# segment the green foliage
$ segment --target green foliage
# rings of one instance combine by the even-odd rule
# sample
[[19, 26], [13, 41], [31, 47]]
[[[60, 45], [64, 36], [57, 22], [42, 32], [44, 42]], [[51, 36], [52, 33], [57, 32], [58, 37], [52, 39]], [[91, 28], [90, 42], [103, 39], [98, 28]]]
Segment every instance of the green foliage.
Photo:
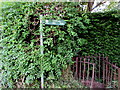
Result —
[[[100, 53], [101, 54], [105, 54], [103, 55], [108, 56], [110, 61], [114, 63], [117, 63], [118, 66], [120, 66], [120, 61], [119, 63], [120, 55], [120, 27], [119, 29], [120, 25], [120, 13], [119, 15], [120, 11], [118, 9], [117, 11], [113, 11], [102, 13], [93, 13], [89, 14], [91, 13], [86, 14], [90, 20], [90, 22], [88, 26], [87, 27], [87, 31], [89, 32], [83, 35], [84, 39], [86, 39], [88, 42], [88, 44], [81, 47], [82, 49], [80, 53], [82, 52], [83, 55], [92, 55]], [[83, 33], [79, 34], [82, 35], [82, 34]]]
[[81, 83], [76, 80], [72, 78], [69, 79], [71, 80], [67, 80], [63, 78], [59, 78], [59, 80], [52, 82], [54, 81], [48, 81], [44, 84], [47, 84], [45, 85], [46, 87], [44, 88], [88, 88], [86, 87], [81, 84], [79, 84]]
[[119, 9], [119, 2], [110, 2], [110, 3], [104, 11], [117, 10]]
[[[120, 34], [119, 33], [119, 14], [116, 12], [107, 13], [105, 14], [101, 13], [89, 14], [85, 14], [81, 13], [81, 8], [79, 7], [79, 3], [53, 3], [19, 2], [9, 3], [7, 2], [3, 2], [2, 5], [2, 18], [3, 23], [2, 38], [0, 41], [3, 48], [3, 49], [0, 50], [1, 56], [1, 60], [3, 64], [2, 71], [3, 71], [2, 80], [2, 85], [4, 86], [11, 87], [15, 87], [16, 83], [19, 82], [19, 79], [24, 79], [23, 85], [27, 86], [34, 83], [36, 88], [40, 86], [35, 83], [38, 83], [40, 79], [41, 74], [44, 70], [45, 80], [58, 80], [62, 73], [61, 71], [62, 69], [67, 67], [68, 64], [72, 64], [72, 57], [78, 55], [87, 55], [99, 53], [104, 53], [104, 54], [109, 56], [111, 60], [114, 60], [114, 62], [118, 62], [120, 53], [119, 48], [120, 48], [119, 39]], [[34, 30], [30, 30], [29, 28], [30, 24], [29, 18], [30, 15], [39, 16], [39, 14], [43, 14], [44, 15], [44, 19], [62, 19], [66, 20], [67, 25], [63, 26], [43, 26], [44, 34], [44, 55], [40, 55], [40, 46], [35, 43], [39, 43], [39, 36], [36, 40], [35, 37], [39, 35], [39, 26], [38, 28]], [[41, 67], [43, 67], [42, 71]]]
[[[44, 72], [45, 78], [46, 79], [55, 79], [59, 78], [60, 75], [61, 77], [61, 70], [66, 67], [68, 66], [66, 65], [72, 63], [71, 59], [76, 52], [78, 49], [79, 51], [79, 46], [81, 46], [87, 41], [83, 39], [78, 37], [77, 33], [76, 33], [77, 29], [75, 29], [76, 31], [73, 30], [74, 28], [73, 23], [80, 24], [78, 25], [82, 24], [82, 22], [78, 23], [74, 20], [74, 17], [79, 18], [78, 13], [74, 13], [80, 9], [78, 8], [72, 8], [70, 7], [75, 7], [79, 4], [75, 3], [50, 3], [52, 4], [46, 3], [21, 2], [17, 2], [11, 3], [3, 2], [2, 4], [3, 28], [2, 33], [3, 33], [1, 41], [3, 49], [1, 50], [2, 54], [2, 59], [1, 59], [4, 64], [2, 69], [4, 72], [2, 76], [2, 82], [3, 86], [14, 87], [15, 87], [16, 83], [20, 81], [18, 80], [23, 78], [20, 77], [25, 77], [24, 80], [24, 85], [28, 85], [34, 83], [34, 79], [39, 81], [41, 74], [41, 72]], [[44, 19], [65, 19], [68, 24], [64, 26], [44, 26], [44, 55], [40, 55], [40, 48], [42, 48], [38, 45], [36, 45], [36, 42], [40, 43], [39, 42], [39, 38], [35, 40], [35, 36], [39, 35], [39, 27], [35, 30], [30, 31], [29, 26], [29, 22], [30, 24], [29, 17], [31, 15], [37, 16], [40, 14], [45, 14]], [[54, 33], [50, 38], [49, 36], [51, 35], [51, 31], [55, 32]], [[60, 10], [52, 10], [56, 8], [55, 7]], [[38, 10], [38, 14], [36, 10]]]

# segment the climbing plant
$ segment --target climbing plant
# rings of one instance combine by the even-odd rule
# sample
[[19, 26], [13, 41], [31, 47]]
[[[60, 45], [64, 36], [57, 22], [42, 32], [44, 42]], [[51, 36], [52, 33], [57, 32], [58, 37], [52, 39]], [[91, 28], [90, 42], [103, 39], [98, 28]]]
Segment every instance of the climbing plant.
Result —
[[[118, 29], [119, 23], [119, 16], [118, 12], [112, 12], [104, 14], [103, 13], [87, 14], [81, 12], [81, 8], [78, 2], [77, 3], [65, 2], [64, 3], [60, 2], [48, 3], [49, 2], [44, 3], [36, 2], [16, 2], [12, 3], [8, 2], [2, 2], [2, 27], [3, 25], [1, 40], [0, 39], [2, 49], [0, 49], [0, 53], [2, 54], [1, 58], [2, 64], [3, 62], [2, 69], [3, 73], [2, 74], [2, 85], [5, 87], [25, 87], [30, 86], [34, 84], [35, 86], [33, 87], [39, 87], [40, 82], [41, 70], [41, 64], [42, 62], [44, 68], [43, 69], [45, 76], [44, 75], [45, 80], [54, 80], [52, 81], [59, 79], [62, 73], [62, 69], [66, 68], [68, 64], [72, 64], [72, 59], [70, 59], [74, 56], [83, 55], [90, 55], [98, 53], [104, 53], [109, 56], [111, 60], [116, 60], [113, 62], [118, 62], [119, 58], [119, 27]], [[43, 34], [44, 42], [44, 55], [40, 55], [40, 46], [39, 37], [40, 39], [39, 32], [39, 17], [40, 13], [42, 15], [44, 20], [53, 19], [63, 19], [67, 22], [65, 26], [55, 26], [43, 25], [43, 29], [44, 35]]]

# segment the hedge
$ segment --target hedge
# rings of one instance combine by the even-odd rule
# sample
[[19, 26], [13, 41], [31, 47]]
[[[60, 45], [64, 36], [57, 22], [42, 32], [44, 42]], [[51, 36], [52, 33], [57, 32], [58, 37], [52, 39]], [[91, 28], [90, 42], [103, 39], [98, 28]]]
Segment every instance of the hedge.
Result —
[[[26, 2], [16, 2], [12, 3], [4, 2], [2, 4], [2, 18], [3, 24], [2, 37], [1, 41], [0, 41], [3, 48], [0, 51], [2, 53], [2, 57], [1, 60], [3, 64], [2, 71], [3, 69], [2, 81], [2, 85], [4, 86], [11, 87], [15, 87], [16, 83], [21, 81], [22, 79], [24, 82], [24, 84], [28, 84], [37, 83], [40, 81], [41, 71], [42, 73], [41, 67], [44, 67], [45, 80], [57, 80], [61, 76], [62, 72], [63, 69], [67, 67], [68, 64], [72, 65], [72, 59], [70, 59], [74, 56], [77, 56], [92, 55], [100, 53], [110, 57], [108, 58], [113, 62], [117, 62], [119, 66], [120, 65], [119, 61], [120, 57], [120, 47], [119, 18], [120, 18], [119, 11], [114, 11], [102, 13], [82, 13], [80, 6], [79, 8], [79, 3], [68, 2], [60, 3], [57, 2], [53, 3]], [[44, 55], [40, 55], [39, 30], [39, 14], [42, 14], [44, 17], [44, 19], [63, 19], [67, 22], [65, 26], [53, 26], [45, 25], [43, 26], [44, 34]], [[34, 26], [35, 22], [31, 23], [31, 21], [34, 17], [38, 23]], [[35, 86], [38, 87], [40, 86]]]

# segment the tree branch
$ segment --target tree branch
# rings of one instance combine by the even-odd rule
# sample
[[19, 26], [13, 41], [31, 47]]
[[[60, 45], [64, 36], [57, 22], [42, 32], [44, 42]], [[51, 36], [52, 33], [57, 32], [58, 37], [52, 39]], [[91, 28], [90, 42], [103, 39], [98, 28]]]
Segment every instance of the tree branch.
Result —
[[102, 4], [106, 3], [106, 1], [104, 1], [99, 3], [93, 8], [92, 8], [91, 12], [93, 10]]

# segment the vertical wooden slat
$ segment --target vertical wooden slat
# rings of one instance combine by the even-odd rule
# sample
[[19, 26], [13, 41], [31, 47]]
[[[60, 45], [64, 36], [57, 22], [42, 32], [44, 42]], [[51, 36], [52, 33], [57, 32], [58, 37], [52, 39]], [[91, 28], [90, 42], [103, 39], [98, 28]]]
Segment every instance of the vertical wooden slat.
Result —
[[[109, 82], [108, 84], [109, 74], [109, 64], [107, 64], [107, 72], [106, 70], [107, 74], [106, 79], [106, 83], [108, 86]], [[109, 62], [108, 59], [108, 57], [106, 57], [106, 61]]]
[[[105, 82], [104, 83], [105, 80], [105, 64], [103, 59], [103, 85]], [[103, 58], [103, 57], [102, 56], [102, 58]]]
[[79, 80], [81, 80], [81, 70], [82, 72], [81, 67], [81, 62], [82, 58], [80, 56], [80, 69], [79, 76]]
[[75, 76], [77, 80], [78, 78], [78, 57], [76, 57], [76, 73]]
[[[108, 64], [108, 83], [110, 87], [110, 66], [112, 66]], [[108, 56], [107, 58], [108, 63], [109, 61]]]
[[99, 60], [99, 81], [100, 79], [100, 72], [101, 74], [100, 69], [100, 53], [98, 58]]
[[93, 88], [94, 76], [94, 74], [95, 64], [93, 64], [92, 76], [91, 84], [90, 88]]
[[[116, 68], [114, 68], [114, 85], [113, 85], [115, 89], [116, 83], [115, 84], [116, 81]], [[115, 63], [115, 65], [116, 65], [116, 64]]]
[[75, 69], [76, 71], [76, 57], [74, 57], [74, 63], [73, 68], [74, 78], [76, 74]]
[[[117, 82], [118, 81], [117, 78], [117, 69], [115, 67], [115, 81]], [[118, 86], [116, 84], [115, 82], [115, 86]], [[116, 67], [116, 64], [115, 65]]]
[[90, 61], [88, 57], [88, 63], [89, 61], [88, 66], [87, 76], [87, 80], [89, 80], [89, 76], [90, 68], [89, 70], [90, 65], [89, 67], [90, 63], [89, 65]]
[[112, 87], [113, 75], [113, 67], [111, 65], [111, 73], [110, 80], [110, 84]]
[[108, 65], [108, 80], [107, 78], [108, 81], [107, 82], [110, 87], [110, 65]]
[[107, 86], [107, 81], [108, 77], [107, 79], [108, 75], [108, 64], [106, 63], [105, 62], [106, 66], [106, 72], [105, 77], [106, 81], [105, 83]]
[[[97, 79], [96, 76], [97, 71], [96, 70], [97, 67], [94, 67], [95, 71], [94, 69], [94, 73], [95, 79]], [[97, 65], [96, 57], [94, 55], [93, 60], [96, 65]]]
[[114, 81], [113, 86], [115, 89], [116, 83], [115, 85], [116, 75], [116, 69], [114, 69], [114, 79], [113, 77]]
[[85, 71], [86, 67], [85, 66], [85, 62], [86, 58], [84, 58], [84, 64], [83, 75], [83, 82], [85, 79]]

